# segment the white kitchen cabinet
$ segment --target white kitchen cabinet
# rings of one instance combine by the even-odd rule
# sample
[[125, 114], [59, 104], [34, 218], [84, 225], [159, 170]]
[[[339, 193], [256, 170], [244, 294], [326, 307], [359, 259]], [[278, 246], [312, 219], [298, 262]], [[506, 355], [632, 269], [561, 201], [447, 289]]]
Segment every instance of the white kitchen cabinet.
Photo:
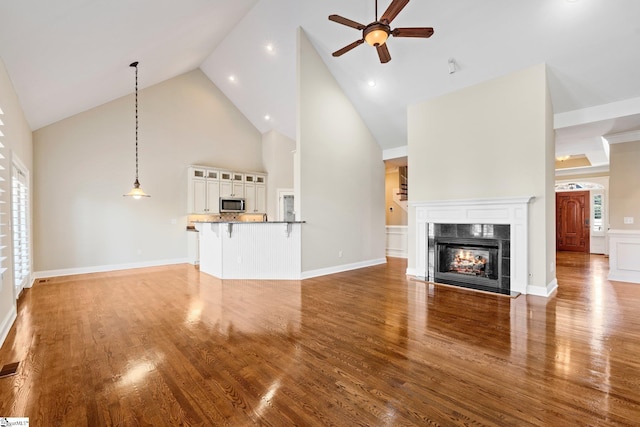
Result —
[[211, 169], [196, 167], [190, 167], [188, 170], [189, 175], [188, 196], [188, 212], [192, 214], [215, 214], [219, 213], [218, 202], [220, 194], [219, 171]]
[[260, 175], [245, 174], [245, 187], [246, 213], [266, 213], [266, 176]]
[[220, 174], [220, 197], [244, 197], [245, 194], [244, 189], [244, 174], [240, 173], [221, 171]]
[[188, 195], [188, 213], [193, 214], [219, 214], [219, 197], [227, 197], [246, 198], [246, 213], [266, 213], [266, 174], [247, 172], [234, 172], [218, 168], [192, 165], [188, 169], [189, 180]]

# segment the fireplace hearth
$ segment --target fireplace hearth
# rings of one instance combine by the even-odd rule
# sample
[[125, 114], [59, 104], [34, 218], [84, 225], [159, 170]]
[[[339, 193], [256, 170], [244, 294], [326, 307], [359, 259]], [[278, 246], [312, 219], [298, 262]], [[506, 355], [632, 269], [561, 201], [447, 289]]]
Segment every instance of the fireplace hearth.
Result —
[[429, 264], [427, 280], [502, 294], [510, 294], [510, 226], [502, 224], [439, 224], [429, 223], [428, 228], [428, 250]]

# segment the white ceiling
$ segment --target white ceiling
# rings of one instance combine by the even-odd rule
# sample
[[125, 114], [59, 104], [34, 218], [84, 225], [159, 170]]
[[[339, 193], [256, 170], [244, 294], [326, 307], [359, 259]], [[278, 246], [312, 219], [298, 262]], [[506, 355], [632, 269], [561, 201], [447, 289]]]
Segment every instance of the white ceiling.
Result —
[[[591, 122], [564, 120], [558, 131], [558, 154], [578, 154], [595, 147], [603, 134], [639, 130], [640, 122], [640, 2], [636, 0], [481, 0], [412, 0], [398, 16], [391, 27], [434, 26], [435, 34], [429, 39], [392, 38], [387, 42], [393, 61], [380, 65], [375, 49], [365, 44], [336, 59], [330, 53], [362, 37], [359, 31], [327, 20], [333, 13], [367, 24], [374, 19], [374, 0], [180, 0], [34, 0], [12, 1], [0, 1], [0, 54], [11, 77], [29, 123], [34, 130], [132, 92], [133, 78], [129, 63], [140, 60], [140, 87], [145, 87], [200, 67], [262, 133], [274, 128], [294, 139], [296, 135], [296, 29], [302, 26], [384, 150], [407, 145], [406, 106], [543, 62], [548, 64], [550, 90], [555, 113], [571, 117], [571, 112], [627, 101], [632, 108], [620, 109], [623, 118], [594, 115]], [[448, 73], [448, 59], [453, 57], [459, 69], [453, 74]], [[381, 0], [379, 7], [381, 14], [391, 1]], [[375, 88], [366, 83], [375, 79]]]

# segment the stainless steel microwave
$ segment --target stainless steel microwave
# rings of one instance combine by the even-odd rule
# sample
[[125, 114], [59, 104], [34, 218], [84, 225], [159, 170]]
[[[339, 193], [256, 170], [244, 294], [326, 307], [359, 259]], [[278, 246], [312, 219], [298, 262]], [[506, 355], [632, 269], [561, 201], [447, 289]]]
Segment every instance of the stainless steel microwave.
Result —
[[220, 197], [219, 202], [219, 213], [228, 213], [235, 212], [233, 213], [241, 212], [245, 212], [246, 209], [245, 200], [244, 198], [226, 197]]

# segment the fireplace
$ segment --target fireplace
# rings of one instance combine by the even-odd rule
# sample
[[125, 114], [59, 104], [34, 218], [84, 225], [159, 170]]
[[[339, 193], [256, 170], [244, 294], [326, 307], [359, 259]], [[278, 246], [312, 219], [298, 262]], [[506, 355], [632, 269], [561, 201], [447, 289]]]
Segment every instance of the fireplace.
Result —
[[[442, 200], [411, 202], [410, 206], [415, 209], [415, 265], [408, 267], [407, 273], [421, 279], [435, 282], [435, 245], [434, 234], [428, 230], [436, 224], [449, 226], [441, 238], [481, 238], [498, 240], [500, 252], [499, 257], [500, 289], [509, 288], [512, 294], [517, 293], [549, 296], [555, 287], [529, 285], [528, 215], [529, 205], [534, 198], [533, 196], [517, 197], [453, 200]], [[475, 231], [482, 230], [482, 225], [493, 225], [494, 236], [473, 234], [472, 226], [476, 226]], [[470, 234], [464, 235], [455, 235], [453, 225], [466, 227]], [[504, 229], [496, 228], [497, 225], [509, 227], [509, 238], [503, 237]]]
[[428, 248], [429, 266], [427, 279], [434, 282], [443, 283], [503, 294], [511, 294], [509, 273], [510, 255], [510, 226], [503, 224], [443, 224], [429, 223], [428, 228]]

